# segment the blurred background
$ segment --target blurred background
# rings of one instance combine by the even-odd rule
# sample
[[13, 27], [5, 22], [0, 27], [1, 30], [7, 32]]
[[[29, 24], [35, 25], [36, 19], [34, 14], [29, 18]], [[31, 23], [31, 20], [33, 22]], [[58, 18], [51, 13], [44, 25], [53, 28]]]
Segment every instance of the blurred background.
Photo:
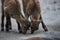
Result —
[[[48, 32], [44, 32], [43, 28], [42, 27], [40, 23], [39, 27], [39, 31], [38, 29], [34, 34], [30, 34], [30, 31], [26, 32], [28, 33], [24, 35], [23, 34], [19, 34], [18, 31], [17, 27], [16, 20], [11, 18], [12, 22], [12, 30], [11, 31], [7, 33], [6, 31], [2, 32], [0, 31], [0, 40], [22, 40], [32, 37], [36, 37], [45, 38], [53, 40], [60, 40], [60, 0], [38, 0], [40, 1], [41, 9], [41, 14], [43, 18], [43, 20], [46, 25], [48, 29]], [[1, 13], [2, 15], [1, 10], [1, 0], [0, 1], [0, 28], [1, 30]], [[4, 24], [6, 21], [5, 19], [5, 21]]]

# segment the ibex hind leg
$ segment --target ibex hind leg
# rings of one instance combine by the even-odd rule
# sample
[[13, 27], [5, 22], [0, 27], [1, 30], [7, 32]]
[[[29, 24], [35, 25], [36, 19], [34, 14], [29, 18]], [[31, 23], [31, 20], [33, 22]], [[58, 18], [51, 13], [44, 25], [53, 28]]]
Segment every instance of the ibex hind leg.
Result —
[[48, 30], [42, 19], [42, 17], [40, 18], [42, 26], [44, 30], [44, 31], [48, 31]]
[[12, 30], [11, 22], [11, 18], [9, 16], [7, 20], [8, 21], [9, 29]]
[[10, 17], [9, 20], [9, 27], [10, 25], [9, 29], [12, 30], [11, 21]]

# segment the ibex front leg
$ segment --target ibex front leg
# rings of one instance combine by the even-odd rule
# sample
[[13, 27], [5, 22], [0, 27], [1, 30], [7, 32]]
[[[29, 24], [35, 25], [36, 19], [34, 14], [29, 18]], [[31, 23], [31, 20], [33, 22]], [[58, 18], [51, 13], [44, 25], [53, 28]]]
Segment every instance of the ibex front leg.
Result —
[[9, 14], [7, 12], [6, 19], [6, 30], [8, 33], [9, 29], [13, 29], [11, 27], [11, 20]]
[[1, 31], [4, 31], [4, 13], [2, 13], [1, 22]]
[[16, 21], [18, 26], [19, 33], [22, 33], [22, 30], [20, 25], [18, 21]]
[[1, 8], [2, 12], [1, 23], [1, 31], [4, 31], [4, 11], [3, 6], [4, 0], [1, 0], [1, 5], [2, 3]]

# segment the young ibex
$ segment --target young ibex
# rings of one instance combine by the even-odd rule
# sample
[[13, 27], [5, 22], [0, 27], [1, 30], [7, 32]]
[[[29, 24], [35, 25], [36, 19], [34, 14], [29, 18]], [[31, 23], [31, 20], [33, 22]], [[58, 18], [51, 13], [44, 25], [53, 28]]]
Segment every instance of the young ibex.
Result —
[[[6, 17], [6, 19], [11, 18], [17, 19], [15, 20], [24, 27], [21, 28], [24, 29], [22, 31], [24, 34], [27, 30], [27, 26], [29, 23], [29, 21], [25, 20], [27, 19], [23, 17], [21, 13], [20, 5], [19, 0], [4, 0], [4, 4], [3, 2], [4, 6], [3, 4], [4, 8], [4, 14]], [[6, 25], [6, 30], [9, 31], [9, 29], [8, 25]], [[19, 26], [19, 31], [20, 33], [21, 29]], [[9, 21], [7, 21], [7, 24], [8, 24]]]
[[43, 29], [46, 31], [48, 31], [48, 30], [42, 19], [41, 15], [41, 11], [40, 4], [39, 0], [22, 0], [23, 4], [23, 7], [26, 18], [28, 19], [30, 15], [31, 23], [31, 33], [34, 33], [35, 30], [37, 30], [40, 23], [41, 21]]
[[[1, 31], [4, 31], [4, 1], [6, 0], [1, 0], [1, 5], [2, 3], [1, 9], [2, 7], [1, 11], [2, 9], [2, 17], [1, 20], [2, 18], [1, 22], [2, 20], [1, 25]], [[9, 31], [7, 29], [9, 29], [7, 28], [12, 29], [11, 24], [11, 20], [9, 14], [7, 18], [6, 17], [6, 31]], [[18, 31], [20, 27], [20, 29], [21, 29], [20, 25], [17, 21], [18, 27]], [[7, 27], [8, 25], [8, 28]]]

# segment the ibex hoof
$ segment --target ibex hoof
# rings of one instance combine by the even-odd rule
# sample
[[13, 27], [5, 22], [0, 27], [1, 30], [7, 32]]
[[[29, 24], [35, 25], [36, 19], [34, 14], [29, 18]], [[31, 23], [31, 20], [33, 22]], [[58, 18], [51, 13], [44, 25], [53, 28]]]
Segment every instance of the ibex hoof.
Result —
[[47, 30], [49, 29], [45, 29], [45, 32], [49, 31]]
[[31, 33], [32, 35], [34, 32], [34, 30], [32, 30]]
[[12, 30], [11, 26], [9, 29]]
[[1, 31], [4, 31], [4, 29], [1, 29]]
[[26, 32], [21, 32], [24, 34], [26, 34]]
[[6, 32], [9, 32], [9, 29], [6, 29]]
[[19, 31], [19, 33], [22, 33], [22, 31]]
[[26, 30], [21, 33], [26, 34], [27, 30]]

